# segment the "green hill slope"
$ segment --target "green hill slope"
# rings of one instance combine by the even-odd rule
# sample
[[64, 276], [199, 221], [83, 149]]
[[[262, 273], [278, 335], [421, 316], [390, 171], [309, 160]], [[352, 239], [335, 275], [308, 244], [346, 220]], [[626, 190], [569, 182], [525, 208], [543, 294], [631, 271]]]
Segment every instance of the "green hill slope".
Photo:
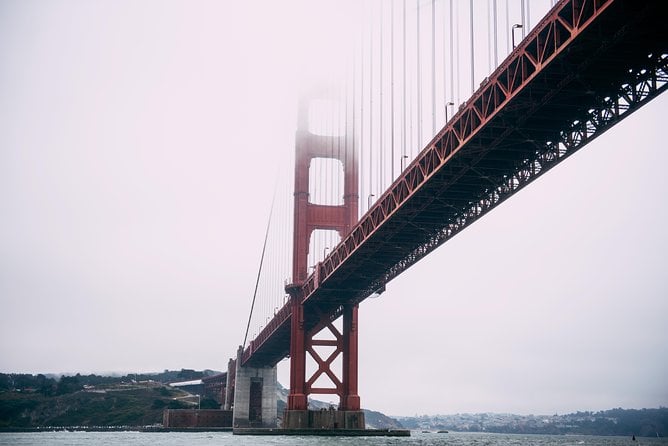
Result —
[[158, 381], [148, 380], [138, 382], [129, 378], [111, 377], [102, 377], [94, 375], [52, 378], [41, 375], [14, 375], [0, 374], [0, 428], [27, 428], [53, 426], [141, 426], [162, 423], [162, 413], [165, 408], [191, 408], [193, 403], [185, 400], [190, 395], [185, 392], [169, 387]]

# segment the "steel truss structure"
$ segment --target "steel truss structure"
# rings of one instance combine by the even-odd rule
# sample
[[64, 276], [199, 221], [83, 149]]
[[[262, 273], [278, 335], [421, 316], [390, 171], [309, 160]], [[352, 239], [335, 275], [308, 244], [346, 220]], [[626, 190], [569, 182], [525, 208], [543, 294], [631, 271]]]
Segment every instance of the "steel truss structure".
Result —
[[439, 246], [518, 191], [617, 123], [644, 104], [668, 88], [668, 54], [648, 54], [648, 62], [652, 69], [629, 70], [629, 78], [632, 82], [621, 85], [616, 95], [604, 98], [597, 108], [589, 109], [583, 118], [573, 121], [568, 129], [560, 131], [558, 140], [545, 142], [540, 149], [535, 151], [532, 157], [523, 161], [512, 174], [503, 176], [497, 185], [469, 207], [458, 215], [424, 244], [416, 249], [404, 259], [392, 267], [382, 279], [373, 283], [365, 292], [369, 294], [378, 289]]
[[[333, 319], [340, 315], [344, 306], [359, 303], [456, 234], [557, 164], [668, 88], [668, 29], [663, 22], [668, 15], [668, 2], [661, 0], [561, 0], [467, 101], [340, 243], [299, 287], [304, 313], [309, 314], [326, 314]], [[287, 355], [291, 311], [286, 305], [244, 352], [243, 361], [274, 364]], [[311, 330], [321, 319], [304, 316], [305, 329]]]

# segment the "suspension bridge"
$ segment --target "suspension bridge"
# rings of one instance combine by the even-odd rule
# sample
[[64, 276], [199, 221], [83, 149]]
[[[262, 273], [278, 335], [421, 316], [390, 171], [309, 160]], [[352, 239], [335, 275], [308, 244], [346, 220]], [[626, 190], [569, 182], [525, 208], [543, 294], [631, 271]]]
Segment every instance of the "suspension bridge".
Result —
[[[224, 406], [233, 411], [234, 427], [276, 427], [276, 364], [288, 356], [290, 363], [290, 391], [282, 425], [286, 429], [365, 429], [358, 385], [358, 314], [362, 301], [382, 293], [388, 283], [478, 219], [664, 91], [668, 83], [668, 4], [660, 0], [565, 0], [544, 2], [488, 0], [405, 1], [366, 1], [358, 26], [352, 27], [354, 46], [330, 83], [309, 89], [300, 102], [295, 142], [293, 190], [278, 190], [273, 207], [290, 210], [269, 224], [244, 344], [229, 362]], [[310, 395], [338, 395], [337, 409], [325, 412], [309, 410]]]

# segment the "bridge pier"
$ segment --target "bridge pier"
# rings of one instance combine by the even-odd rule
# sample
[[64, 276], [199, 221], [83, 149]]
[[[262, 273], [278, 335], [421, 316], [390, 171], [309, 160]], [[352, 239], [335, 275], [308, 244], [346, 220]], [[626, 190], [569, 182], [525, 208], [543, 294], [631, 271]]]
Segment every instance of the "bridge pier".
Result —
[[313, 410], [291, 410], [287, 409], [284, 413], [283, 426], [284, 429], [341, 429], [352, 430], [365, 429], [365, 423], [364, 412], [360, 410], [337, 410], [333, 409]]
[[237, 361], [230, 358], [228, 362], [228, 368], [225, 393], [223, 404], [223, 410], [232, 410], [234, 403], [235, 382], [236, 374], [236, 367]]
[[243, 348], [239, 347], [237, 356], [234, 389], [233, 422], [233, 426], [243, 428], [248, 427], [277, 428], [277, 366], [257, 367], [241, 366], [242, 360]]
[[[305, 330], [304, 321], [304, 310], [301, 297], [301, 287], [288, 285], [285, 290], [291, 295], [292, 312], [290, 361], [291, 379], [287, 408], [284, 413], [283, 429], [365, 429], [365, 418], [360, 406], [360, 398], [358, 394], [358, 339], [357, 323], [358, 305], [346, 304], [342, 307], [343, 329], [341, 333], [334, 327], [327, 314], [321, 315], [321, 321], [310, 331]], [[308, 395], [312, 393], [335, 394], [339, 396], [338, 410], [308, 410]], [[313, 376], [306, 377], [306, 359], [307, 351], [318, 364], [318, 369]], [[342, 356], [342, 377], [336, 377], [329, 364], [340, 355]], [[328, 376], [334, 386], [330, 388], [315, 388], [314, 384], [319, 376]], [[322, 359], [316, 350], [317, 346], [332, 346], [336, 348], [327, 359]], [[336, 339], [334, 341], [314, 338], [327, 328]]]

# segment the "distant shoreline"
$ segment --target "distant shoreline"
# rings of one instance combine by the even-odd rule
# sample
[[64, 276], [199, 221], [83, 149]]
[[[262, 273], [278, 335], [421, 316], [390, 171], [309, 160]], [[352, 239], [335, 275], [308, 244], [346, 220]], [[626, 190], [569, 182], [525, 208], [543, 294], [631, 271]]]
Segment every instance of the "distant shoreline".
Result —
[[0, 433], [28, 433], [51, 432], [231, 432], [233, 428], [165, 428], [161, 426], [95, 426], [91, 427], [81, 426], [75, 426], [71, 427], [63, 426], [51, 426], [49, 427], [0, 427]]

